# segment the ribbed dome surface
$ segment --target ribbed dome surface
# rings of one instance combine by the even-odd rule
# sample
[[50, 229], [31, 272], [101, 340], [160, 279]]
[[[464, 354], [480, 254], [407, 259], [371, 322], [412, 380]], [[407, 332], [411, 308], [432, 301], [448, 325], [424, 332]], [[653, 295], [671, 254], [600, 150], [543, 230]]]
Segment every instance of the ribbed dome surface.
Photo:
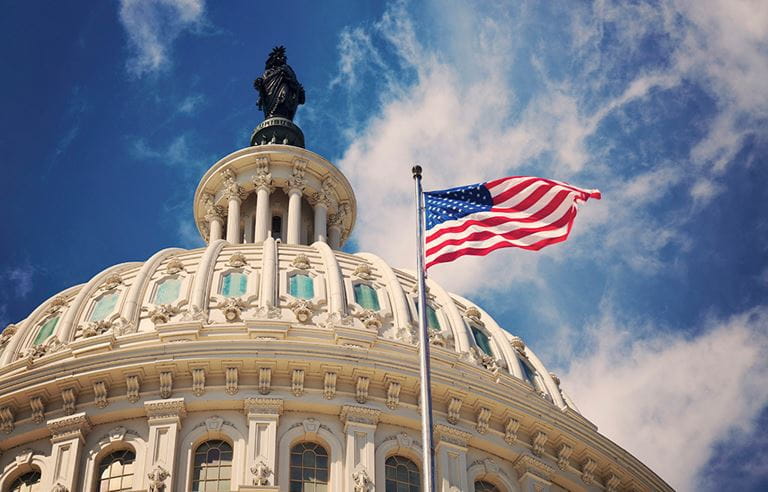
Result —
[[[294, 328], [324, 330], [342, 329], [346, 336], [335, 336], [335, 343], [353, 348], [371, 348], [380, 338], [416, 346], [416, 281], [412, 274], [391, 268], [382, 259], [368, 253], [348, 254], [332, 250], [322, 241], [309, 246], [286, 245], [268, 238], [263, 244], [232, 245], [221, 239], [200, 250], [163, 249], [143, 263], [122, 263], [100, 273], [85, 284], [68, 289], [43, 303], [25, 320], [3, 331], [0, 365], [5, 366], [23, 360], [36, 365], [59, 359], [107, 339], [143, 340], [148, 333], [159, 332], [162, 341], [187, 341], [226, 334], [229, 340], [283, 338]], [[432, 280], [428, 282], [430, 336], [434, 350], [456, 351], [464, 361], [494, 372], [504, 371], [526, 382], [535, 393], [563, 409], [576, 408], [560, 389], [557, 377], [548, 373], [534, 353], [522, 341], [500, 327], [482, 308], [459, 296], [450, 294]]]

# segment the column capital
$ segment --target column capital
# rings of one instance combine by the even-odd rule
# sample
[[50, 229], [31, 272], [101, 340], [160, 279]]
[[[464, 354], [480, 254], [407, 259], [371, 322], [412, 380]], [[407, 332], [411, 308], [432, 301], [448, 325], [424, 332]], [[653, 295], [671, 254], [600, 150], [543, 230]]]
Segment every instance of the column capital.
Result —
[[471, 434], [454, 427], [441, 424], [434, 425], [434, 433], [436, 444], [448, 444], [462, 448], [466, 448], [471, 437]]
[[347, 426], [350, 424], [361, 424], [365, 426], [371, 426], [375, 427], [378, 423], [382, 411], [369, 407], [350, 405], [343, 405], [339, 416], [341, 421]]
[[274, 190], [272, 179], [272, 175], [269, 169], [269, 160], [265, 157], [257, 158], [257, 168], [256, 173], [252, 179], [252, 181], [256, 190], [265, 189], [270, 193]]
[[77, 438], [83, 440], [85, 436], [91, 428], [90, 422], [86, 414], [83, 412], [47, 421], [47, 426], [51, 434], [51, 442], [55, 443], [69, 440]]
[[258, 398], [248, 397], [243, 402], [243, 410], [247, 417], [264, 416], [277, 417], [281, 415], [283, 411], [283, 400], [276, 398]]
[[307, 185], [305, 176], [305, 172], [307, 164], [307, 161], [300, 159], [296, 159], [294, 162], [292, 173], [288, 179], [286, 189], [288, 193], [296, 191], [302, 192]]
[[156, 424], [170, 422], [180, 423], [181, 419], [185, 417], [187, 413], [184, 398], [174, 398], [170, 399], [147, 401], [144, 404], [145, 412], [150, 424]]
[[329, 224], [329, 227], [337, 227], [341, 228], [344, 220], [349, 212], [350, 206], [348, 202], [343, 202], [338, 205], [338, 209], [336, 213], [330, 215], [328, 220]]

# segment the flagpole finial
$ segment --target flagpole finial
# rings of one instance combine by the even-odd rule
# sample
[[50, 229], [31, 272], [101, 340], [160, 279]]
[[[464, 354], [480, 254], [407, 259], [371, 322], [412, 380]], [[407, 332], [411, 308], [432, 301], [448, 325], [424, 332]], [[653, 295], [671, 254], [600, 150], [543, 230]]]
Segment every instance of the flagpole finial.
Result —
[[412, 169], [412, 171], [414, 179], [419, 178], [420, 178], [422, 173], [422, 169], [421, 166], [417, 165], [415, 165]]

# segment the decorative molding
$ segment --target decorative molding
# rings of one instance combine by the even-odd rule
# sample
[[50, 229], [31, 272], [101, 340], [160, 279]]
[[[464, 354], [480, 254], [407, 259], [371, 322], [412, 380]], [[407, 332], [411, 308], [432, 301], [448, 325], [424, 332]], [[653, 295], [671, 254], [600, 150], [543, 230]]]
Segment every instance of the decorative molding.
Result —
[[498, 361], [494, 358], [486, 354], [476, 347], [470, 347], [469, 352], [470, 354], [477, 364], [481, 366], [495, 374], [498, 374], [500, 367]]
[[48, 307], [46, 311], [49, 314], [53, 314], [57, 313], [67, 306], [68, 303], [67, 298], [61, 295], [56, 295], [51, 302]]
[[358, 463], [358, 465], [352, 474], [352, 480], [353, 488], [354, 492], [367, 492], [372, 487], [373, 483], [364, 465]]
[[492, 413], [490, 409], [486, 407], [482, 407], [478, 409], [476, 417], [477, 420], [476, 424], [476, 428], [477, 432], [481, 434], [485, 434], [488, 430], [489, 426], [489, 421], [491, 417]]
[[510, 417], [507, 421], [505, 428], [505, 434], [504, 438], [506, 443], [510, 445], [514, 444], [517, 439], [520, 422], [515, 417]]
[[365, 309], [357, 316], [364, 325], [366, 329], [378, 331], [382, 325], [382, 319], [379, 313], [375, 311], [369, 309]]
[[547, 441], [548, 437], [546, 433], [542, 431], [536, 431], [531, 440], [532, 450], [533, 454], [538, 457], [542, 456], [544, 452], [544, 447]]
[[140, 386], [140, 378], [136, 375], [127, 375], [126, 378], [126, 388], [127, 386], [126, 396], [129, 402], [135, 403], [139, 400]]
[[594, 483], [594, 473], [597, 467], [597, 462], [593, 459], [588, 456], [582, 461], [582, 472], [581, 476], [582, 480], [585, 484], [590, 484]]
[[152, 471], [148, 473], [149, 484], [149, 488], [148, 492], [164, 492], [165, 488], [165, 480], [170, 476], [169, 472], [159, 465], [157, 465]]
[[16, 465], [19, 466], [27, 464], [27, 465], [32, 463], [32, 459], [37, 452], [29, 448], [25, 448], [20, 450], [16, 456], [14, 460]]
[[471, 306], [466, 308], [464, 312], [464, 317], [469, 321], [476, 324], [481, 325], [483, 324], [481, 320], [481, 313], [475, 306]]
[[471, 436], [471, 434], [454, 427], [441, 424], [434, 425], [434, 431], [435, 439], [438, 443], [443, 442], [466, 448]]
[[570, 457], [573, 451], [573, 447], [566, 443], [561, 443], [557, 451], [557, 463], [558, 467], [562, 470], [567, 470], [570, 464]]
[[177, 256], [173, 255], [168, 258], [165, 268], [167, 273], [171, 274], [175, 274], [185, 270], [184, 264]]
[[240, 320], [243, 310], [245, 310], [248, 304], [240, 298], [232, 297], [223, 299], [219, 302], [218, 307], [224, 314], [226, 320], [230, 322]]
[[323, 396], [326, 400], [330, 400], [334, 398], [336, 394], [337, 388], [337, 372], [326, 371], [324, 377], [324, 385]]
[[52, 487], [51, 492], [69, 492], [68, 488], [59, 482], [58, 482]]
[[77, 393], [73, 387], [69, 387], [62, 390], [61, 395], [63, 402], [63, 410], [65, 415], [71, 415], [75, 413]]
[[39, 424], [43, 422], [45, 418], [45, 402], [41, 396], [32, 396], [29, 401], [32, 414], [32, 421]]
[[11, 433], [14, 429], [14, 421], [15, 417], [14, 412], [11, 407], [5, 406], [0, 409], [0, 432], [7, 433], [5, 434]]
[[373, 408], [351, 405], [343, 405], [339, 417], [344, 424], [354, 423], [375, 426], [378, 424], [381, 413], [381, 411]]
[[192, 391], [193, 395], [199, 397], [205, 394], [206, 373], [204, 368], [193, 368], [191, 372], [192, 378]]
[[266, 157], [259, 157], [257, 160], [257, 165], [256, 172], [252, 180], [254, 187], [257, 191], [261, 188], [265, 188], [270, 193], [274, 190], [272, 176], [269, 167], [269, 159]]
[[365, 404], [368, 399], [369, 390], [370, 378], [366, 376], [358, 376], [356, 383], [356, 401], [361, 404]]
[[398, 408], [400, 400], [401, 383], [396, 381], [389, 381], [387, 388], [387, 400], [386, 404], [389, 409], [394, 410]]
[[209, 432], [212, 431], [220, 431], [222, 427], [225, 422], [224, 419], [217, 415], [209, 417], [205, 419], [204, 424], [206, 428]]
[[446, 337], [441, 331], [433, 329], [428, 329], [428, 333], [430, 344], [441, 347], [446, 347], [447, 343]]
[[159, 393], [161, 398], [166, 399], [172, 397], [173, 381], [173, 373], [170, 371], [161, 371], [159, 375]]
[[248, 264], [245, 255], [241, 252], [237, 251], [232, 254], [229, 258], [227, 262], [228, 266], [236, 268], [240, 268]]
[[254, 415], [281, 415], [283, 411], [283, 399], [267, 398], [255, 398], [249, 397], [244, 400], [244, 411], [247, 416]]
[[291, 384], [291, 391], [294, 396], [299, 397], [303, 395], [304, 391], [304, 385], [305, 373], [304, 369], [293, 369], [292, 373]]
[[268, 367], [261, 367], [259, 370], [259, 393], [263, 395], [268, 395], [271, 391], [271, 387], [272, 369]]
[[227, 367], [225, 371], [225, 392], [229, 395], [234, 395], [238, 393], [239, 389], [238, 384], [239, 378], [238, 367]]
[[355, 277], [359, 278], [363, 280], [370, 280], [373, 276], [371, 267], [369, 263], [365, 262], [361, 262], [356, 265], [355, 269], [352, 274]]
[[287, 182], [287, 192], [295, 190], [302, 192], [307, 185], [305, 176], [305, 172], [308, 162], [303, 159], [295, 159], [293, 165], [292, 173]]
[[302, 270], [308, 270], [312, 267], [308, 256], [302, 253], [298, 253], [291, 261], [291, 266], [297, 269]]
[[541, 479], [549, 481], [554, 473], [555, 469], [544, 462], [533, 456], [526, 454], [524, 454], [515, 461], [513, 465], [515, 469], [521, 477], [527, 473], [537, 476]]
[[108, 396], [108, 387], [105, 381], [97, 381], [93, 383], [94, 399], [94, 403], [96, 407], [100, 408], [104, 408], [109, 405]]
[[620, 478], [612, 472], [609, 472], [605, 479], [605, 488], [606, 492], [617, 492], [621, 483]]
[[89, 420], [85, 413], [76, 414], [47, 421], [47, 426], [51, 434], [51, 442], [57, 442], [78, 438], [83, 439], [86, 434], [92, 428]]
[[512, 336], [509, 342], [512, 347], [518, 352], [523, 355], [525, 355], [525, 344], [522, 339], [516, 336]]
[[273, 472], [269, 466], [262, 460], [260, 460], [254, 465], [250, 467], [250, 471], [254, 476], [253, 481], [253, 485], [258, 486], [269, 486], [270, 482], [269, 478], [273, 475]]
[[170, 321], [173, 316], [179, 314], [180, 309], [170, 304], [162, 304], [154, 307], [148, 314], [151, 320], [155, 325], [167, 323]]
[[236, 174], [230, 169], [224, 169], [222, 173], [224, 189], [223, 196], [227, 201], [235, 199], [241, 201], [245, 199], [248, 193], [236, 182]]
[[313, 305], [311, 301], [304, 299], [297, 299], [293, 301], [288, 306], [295, 315], [298, 321], [302, 323], [306, 323], [311, 319], [312, 315]]
[[167, 419], [178, 420], [185, 417], [187, 413], [184, 398], [174, 398], [176, 399], [145, 401], [144, 404], [144, 408], [150, 424], [154, 422]]
[[109, 291], [114, 289], [123, 283], [122, 277], [119, 273], [115, 272], [109, 274], [105, 277], [100, 289], [104, 291]]
[[460, 416], [460, 411], [463, 401], [462, 399], [455, 396], [452, 396], [448, 404], [447, 420], [449, 423], [454, 425], [458, 423]]
[[7, 345], [17, 330], [17, 325], [13, 324], [8, 324], [2, 332], [0, 332], [0, 350]]

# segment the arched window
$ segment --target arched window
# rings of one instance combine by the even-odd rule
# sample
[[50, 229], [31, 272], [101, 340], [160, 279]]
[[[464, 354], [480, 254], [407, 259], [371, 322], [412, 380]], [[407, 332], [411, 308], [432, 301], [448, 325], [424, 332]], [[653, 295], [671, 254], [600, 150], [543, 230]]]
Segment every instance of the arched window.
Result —
[[12, 482], [8, 491], [11, 492], [38, 492], [42, 490], [40, 484], [41, 474], [39, 471], [35, 470], [26, 473], [16, 479]]
[[401, 456], [390, 456], [385, 462], [385, 492], [420, 492], [420, 473], [418, 468], [412, 460]]
[[294, 297], [305, 299], [312, 299], [314, 296], [314, 287], [313, 280], [309, 275], [297, 273], [289, 277], [289, 293]]
[[490, 340], [486, 333], [482, 331], [476, 327], [472, 326], [471, 331], [475, 340], [478, 346], [486, 355], [493, 356], [493, 353], [491, 347]]
[[194, 463], [192, 487], [192, 492], [219, 491], [231, 491], [231, 477], [233, 453], [232, 446], [227, 442], [220, 440], [210, 440], [199, 445], [196, 450], [194, 456]]
[[501, 492], [496, 486], [491, 483], [484, 481], [474, 481], [474, 488], [475, 492]]
[[118, 300], [118, 292], [103, 295], [96, 303], [90, 316], [89, 321], [100, 321], [104, 319], [113, 312]]
[[181, 280], [177, 278], [167, 278], [158, 283], [153, 302], [156, 304], [168, 304], [178, 299], [181, 285]]
[[99, 492], [104, 492], [127, 491], [133, 490], [133, 485], [135, 454], [132, 450], [118, 450], [107, 455], [100, 461], [98, 471], [98, 477], [99, 483], [98, 488]]
[[237, 272], [228, 272], [222, 276], [222, 282], [220, 292], [224, 297], [236, 297], [244, 295], [247, 289], [247, 276], [245, 273]]
[[43, 324], [35, 338], [32, 345], [38, 345], [42, 343], [49, 338], [54, 331], [59, 319], [58, 315], [49, 319]]
[[329, 474], [329, 470], [328, 453], [323, 447], [316, 443], [304, 442], [296, 445], [291, 449], [290, 458], [290, 479], [289, 492], [327, 492], [328, 488]]
[[375, 311], [380, 311], [380, 306], [376, 290], [372, 287], [366, 284], [356, 284], [353, 286], [355, 302], [365, 309], [369, 309]]

